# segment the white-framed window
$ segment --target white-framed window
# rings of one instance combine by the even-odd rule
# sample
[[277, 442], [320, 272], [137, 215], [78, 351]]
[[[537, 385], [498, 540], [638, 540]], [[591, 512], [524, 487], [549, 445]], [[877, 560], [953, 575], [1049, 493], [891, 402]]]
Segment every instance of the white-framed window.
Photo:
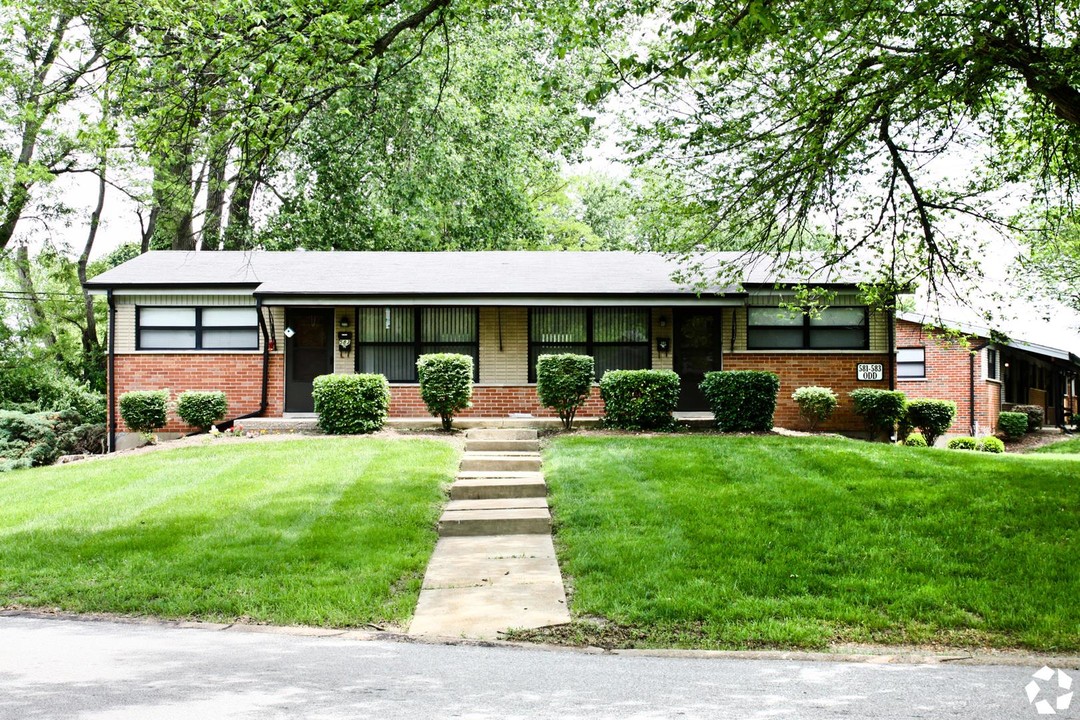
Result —
[[136, 350], [257, 350], [259, 346], [257, 309], [251, 306], [243, 307], [148, 307], [138, 306], [136, 310]]
[[921, 379], [926, 377], [925, 348], [921, 347], [914, 348], [897, 348], [897, 379]]
[[867, 307], [826, 307], [813, 316], [796, 309], [772, 307], [752, 307], [748, 309], [747, 324], [747, 349], [811, 349], [815, 350], [848, 349], [864, 350], [869, 348], [868, 311]]
[[986, 378], [992, 380], [1001, 380], [1001, 368], [1000, 353], [998, 349], [993, 347], [986, 347]]

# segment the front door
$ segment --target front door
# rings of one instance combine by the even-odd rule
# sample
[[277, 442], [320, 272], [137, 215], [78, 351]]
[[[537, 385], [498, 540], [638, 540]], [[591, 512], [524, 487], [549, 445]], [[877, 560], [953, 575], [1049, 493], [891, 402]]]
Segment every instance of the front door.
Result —
[[680, 397], [677, 409], [681, 411], [708, 411], [709, 406], [699, 386], [707, 372], [721, 370], [721, 325], [719, 311], [715, 309], [676, 308], [674, 315], [674, 334], [673, 361], [674, 369], [680, 378]]
[[289, 308], [286, 312], [286, 365], [285, 412], [314, 412], [312, 384], [315, 377], [333, 372], [333, 345], [334, 311], [330, 309]]

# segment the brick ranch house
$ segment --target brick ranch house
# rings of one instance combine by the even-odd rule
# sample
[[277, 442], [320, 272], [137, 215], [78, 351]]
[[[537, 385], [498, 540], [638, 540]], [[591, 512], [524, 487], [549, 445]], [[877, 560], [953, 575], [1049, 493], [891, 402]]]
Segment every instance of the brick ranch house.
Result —
[[992, 434], [996, 429], [1000, 412], [1025, 404], [1044, 407], [1044, 425], [1063, 426], [1079, 409], [1080, 357], [1067, 351], [1005, 337], [988, 329], [961, 323], [947, 323], [954, 332], [947, 334], [928, 317], [914, 313], [899, 313], [896, 318], [897, 378], [896, 387], [910, 398], [950, 399], [957, 403], [958, 411], [950, 433], [968, 435]]
[[[535, 359], [543, 353], [576, 352], [595, 356], [598, 376], [610, 369], [674, 369], [683, 381], [679, 411], [707, 411], [707, 405], [697, 386], [706, 372], [723, 369], [765, 369], [781, 377], [776, 423], [797, 428], [799, 419], [790, 395], [800, 385], [828, 385], [842, 397], [841, 407], [824, 429], [851, 432], [861, 427], [846, 394], [857, 387], [889, 388], [894, 379], [890, 314], [869, 308], [859, 298], [858, 277], [832, 271], [811, 281], [833, 292], [829, 308], [815, 318], [781, 309], [795, 297], [789, 288], [807, 279], [787, 277], [764, 258], [748, 258], [744, 253], [718, 253], [707, 257], [715, 265], [739, 263], [742, 282], [735, 287], [690, 288], [671, 279], [680, 266], [658, 254], [619, 252], [154, 252], [145, 253], [89, 281], [88, 288], [109, 298], [109, 422], [112, 437], [127, 430], [115, 410], [116, 398], [130, 390], [223, 390], [229, 397], [229, 421], [252, 416], [274, 417], [312, 412], [312, 378], [325, 373], [375, 372], [385, 374], [391, 384], [391, 417], [426, 417], [416, 380], [415, 360], [422, 353], [445, 351], [472, 355], [476, 367], [473, 406], [463, 417], [552, 416], [535, 398]], [[581, 416], [603, 414], [597, 387]], [[190, 431], [171, 416], [166, 432]]]

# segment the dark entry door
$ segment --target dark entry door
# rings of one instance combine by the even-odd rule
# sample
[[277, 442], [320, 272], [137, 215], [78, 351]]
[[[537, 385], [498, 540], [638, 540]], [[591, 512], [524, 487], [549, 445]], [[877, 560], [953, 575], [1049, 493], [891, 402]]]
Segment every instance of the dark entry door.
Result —
[[[333, 309], [289, 308], [286, 312], [286, 368], [285, 411], [290, 412], [313, 412], [312, 381], [316, 376], [331, 373], [333, 369]], [[292, 330], [292, 336], [288, 338], [288, 330]]]
[[721, 370], [721, 326], [719, 312], [713, 309], [676, 308], [674, 315], [674, 332], [673, 363], [675, 372], [679, 375], [681, 390], [678, 411], [706, 411], [710, 408], [699, 386], [706, 372]]

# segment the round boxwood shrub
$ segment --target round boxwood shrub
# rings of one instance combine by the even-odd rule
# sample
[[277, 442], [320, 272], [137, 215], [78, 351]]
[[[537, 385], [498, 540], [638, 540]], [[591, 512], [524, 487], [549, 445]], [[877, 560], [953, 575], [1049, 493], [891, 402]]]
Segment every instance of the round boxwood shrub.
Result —
[[1008, 439], [1017, 439], [1023, 436], [1027, 430], [1029, 421], [1027, 413], [1015, 412], [1000, 412], [998, 421], [999, 427]]
[[947, 446], [948, 449], [957, 450], [976, 450], [978, 447], [978, 441], [972, 437], [957, 437], [948, 441]]
[[1025, 414], [1028, 421], [1027, 432], [1036, 432], [1042, 428], [1045, 417], [1045, 411], [1042, 406], [1036, 405], [1023, 404], [1013, 406], [1012, 411]]
[[151, 433], [165, 426], [167, 421], [167, 407], [170, 391], [163, 389], [152, 391], [132, 391], [122, 394], [119, 399], [119, 406], [120, 414], [126, 425], [133, 431], [145, 434]]
[[807, 423], [809, 430], [813, 431], [819, 423], [826, 421], [835, 410], [838, 404], [837, 396], [831, 388], [815, 386], [799, 387], [791, 396], [798, 406], [800, 415]]
[[577, 412], [589, 398], [594, 378], [594, 360], [591, 356], [571, 354], [539, 355], [536, 370], [538, 399], [543, 406], [554, 409], [566, 430], [570, 430]]
[[706, 373], [700, 387], [709, 404], [719, 429], [723, 431], [766, 431], [772, 428], [777, 396], [780, 385], [779, 377], [774, 373], [763, 371], [719, 371]]
[[919, 433], [910, 433], [903, 441], [903, 445], [910, 447], [927, 447], [928, 443], [924, 436]]
[[987, 436], [980, 439], [977, 448], [978, 451], [999, 454], [1005, 452], [1005, 445], [999, 438], [992, 436]]
[[892, 435], [897, 425], [906, 415], [906, 398], [903, 392], [869, 388], [860, 388], [848, 393], [852, 399], [855, 412], [862, 417], [866, 426], [871, 439], [880, 434]]
[[389, 383], [382, 374], [330, 374], [316, 377], [313, 382], [313, 396], [315, 410], [318, 414], [318, 424], [321, 430], [330, 434], [358, 434], [374, 432], [382, 427], [388, 416], [390, 401]]
[[228, 408], [225, 392], [215, 391], [184, 391], [178, 396], [176, 409], [178, 416], [190, 425], [205, 431], [226, 415]]
[[956, 402], [943, 400], [920, 399], [907, 402], [906, 419], [906, 425], [920, 429], [928, 445], [933, 446], [938, 438], [946, 432], [952, 424], [957, 411]]
[[680, 386], [678, 374], [670, 370], [610, 370], [605, 373], [600, 383], [600, 390], [605, 408], [604, 423], [609, 426], [624, 429], [669, 429], [675, 424], [672, 415], [678, 402]]
[[417, 366], [421, 397], [430, 413], [440, 418], [443, 429], [447, 431], [451, 429], [454, 414], [471, 406], [471, 400], [473, 380], [473, 361], [470, 356], [450, 353], [437, 353], [419, 356]]

